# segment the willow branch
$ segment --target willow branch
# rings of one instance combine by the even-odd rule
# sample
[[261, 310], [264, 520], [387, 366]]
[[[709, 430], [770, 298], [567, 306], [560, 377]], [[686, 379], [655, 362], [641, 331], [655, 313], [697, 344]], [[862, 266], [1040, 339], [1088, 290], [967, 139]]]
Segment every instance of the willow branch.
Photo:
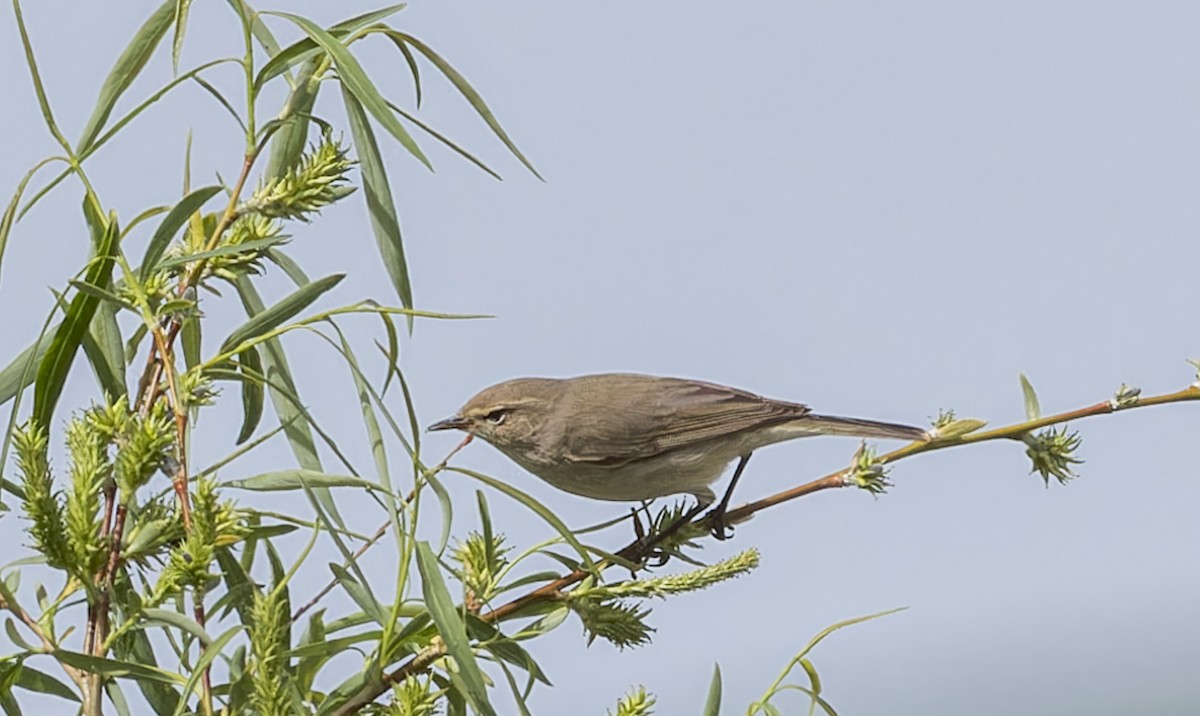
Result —
[[[1019, 440], [1034, 431], [1075, 420], [1141, 408], [1200, 400], [1200, 381], [1184, 389], [1170, 393], [1140, 398], [1126, 405], [1114, 400], [988, 430], [947, 437], [932, 430], [929, 439], [911, 443], [875, 458], [877, 464], [891, 464], [917, 455], [960, 446], [1000, 440]], [[443, 643], [436, 641], [374, 684], [367, 685], [336, 712], [340, 716], [356, 713], [396, 683], [426, 670], [447, 652]], [[726, 524], [734, 524], [770, 507], [825, 490], [855, 486], [850, 470], [842, 469], [789, 489], [729, 510], [724, 517]], [[520, 618], [528, 607], [562, 599], [566, 590], [591, 574], [583, 570], [574, 570], [480, 616], [485, 623], [497, 623], [514, 618]], [[615, 554], [618, 560], [603, 560], [596, 564], [599, 572], [618, 565], [619, 560], [641, 562], [653, 555], [655, 544], [653, 539], [633, 541]], [[710, 514], [693, 522], [697, 527], [712, 528], [713, 519]]]

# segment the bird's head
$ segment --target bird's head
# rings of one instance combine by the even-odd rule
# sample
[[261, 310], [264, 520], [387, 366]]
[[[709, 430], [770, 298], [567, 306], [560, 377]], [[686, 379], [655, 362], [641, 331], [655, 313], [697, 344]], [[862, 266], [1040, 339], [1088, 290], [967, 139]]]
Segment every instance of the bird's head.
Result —
[[487, 388], [470, 399], [455, 415], [428, 426], [429, 431], [458, 429], [482, 439], [500, 448], [525, 446], [533, 444], [538, 433], [544, 431], [552, 412], [562, 381], [552, 379], [525, 378], [507, 381]]

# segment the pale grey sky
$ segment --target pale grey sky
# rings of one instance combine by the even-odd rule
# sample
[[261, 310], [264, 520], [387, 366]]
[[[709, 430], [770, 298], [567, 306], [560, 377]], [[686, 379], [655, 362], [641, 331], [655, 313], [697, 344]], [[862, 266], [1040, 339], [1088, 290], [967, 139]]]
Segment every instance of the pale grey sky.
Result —
[[[1022, 417], [1018, 372], [1030, 376], [1048, 413], [1104, 401], [1123, 380], [1154, 394], [1179, 389], [1195, 378], [1183, 359], [1200, 355], [1192, 319], [1200, 254], [1199, 7], [1191, 3], [1029, 2], [561, 3], [418, 0], [393, 20], [443, 53], [480, 90], [547, 182], [527, 175], [443, 82], [427, 71], [424, 117], [500, 170], [501, 184], [427, 142], [436, 174], [388, 148], [418, 304], [425, 309], [496, 314], [487, 322], [419, 322], [402, 358], [424, 423], [443, 417], [487, 384], [511, 377], [627, 370], [703, 378], [807, 403], [824, 412], [921, 423], [944, 407], [1000, 425]], [[844, 714], [1193, 713], [1200, 709], [1200, 638], [1195, 404], [1138, 411], [1084, 422], [1081, 479], [1045, 490], [1017, 444], [995, 444], [928, 455], [896, 466], [893, 492], [877, 500], [856, 491], [823, 494], [763, 512], [726, 544], [706, 544], [706, 559], [757, 545], [763, 564], [751, 577], [654, 605], [655, 644], [622, 653], [599, 641], [588, 649], [574, 619], [534, 648], [555, 687], [537, 692], [534, 713], [601, 712], [633, 684], [655, 691], [663, 714], [699, 713], [714, 661], [725, 673], [725, 713], [741, 713], [809, 637], [831, 622], [899, 606], [909, 611], [838, 633], [813, 654], [829, 699]], [[161, 105], [88, 165], [103, 200], [125, 217], [178, 196], [186, 126], [196, 133], [192, 165], [199, 181], [235, 174], [241, 151], [237, 129], [205, 92], [191, 87]], [[77, 136], [112, 61], [155, 2], [89, 4], [41, 0], [24, 8], [55, 110], [69, 137]], [[35, 337], [52, 297], [86, 255], [77, 189], [66, 187], [17, 226], [0, 273], [0, 359], [6, 361]], [[369, 297], [393, 301], [358, 196], [297, 233], [290, 250], [313, 276], [350, 272], [328, 305]], [[38, 116], [10, 10], [0, 14], [0, 136], [6, 138], [0, 189], [6, 197], [29, 166], [55, 149]], [[365, 470], [369, 463], [346, 370], [322, 342], [302, 336], [289, 341], [303, 394]], [[847, 462], [855, 442], [828, 438], [776, 446], [755, 455], [739, 495], [749, 500], [829, 472]], [[536, 494], [574, 526], [599, 521], [625, 509], [556, 492], [479, 443], [456, 460]], [[224, 2], [196, 3], [184, 66], [238, 51], [239, 33]], [[390, 97], [411, 105], [411, 89], [396, 51], [379, 39], [355, 47]], [[205, 464], [223, 455], [237, 429], [235, 405], [198, 426], [196, 461]], [[513, 543], [528, 544], [548, 531], [497, 494], [492, 512]], [[286, 9], [332, 22], [375, 5], [287, 2]], [[223, 474], [231, 479], [288, 463], [282, 444]], [[171, 76], [163, 51], [129, 98], [145, 95]], [[464, 531], [472, 521], [475, 485], [451, 481]], [[210, 319], [231, 327], [240, 309], [229, 298], [204, 302]], [[83, 366], [63, 404], [83, 405], [93, 396]], [[21, 522], [10, 515], [0, 521], [0, 541], [22, 541]], [[453, 444], [438, 434], [425, 442], [434, 460]], [[391, 562], [385, 547], [372, 557], [386, 586]], [[356, 337], [366, 355], [376, 326], [364, 320]], [[296, 591], [316, 590], [324, 576], [313, 574]], [[340, 123], [337, 102], [317, 107]], [[498, 689], [502, 713], [516, 712]]]

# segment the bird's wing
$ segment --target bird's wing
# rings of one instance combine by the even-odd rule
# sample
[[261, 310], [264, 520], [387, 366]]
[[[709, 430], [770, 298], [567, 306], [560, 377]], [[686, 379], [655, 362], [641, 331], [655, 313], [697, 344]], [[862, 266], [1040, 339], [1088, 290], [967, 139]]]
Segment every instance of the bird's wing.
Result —
[[741, 390], [699, 381], [636, 375], [607, 375], [577, 381], [563, 397], [563, 406], [573, 418], [565, 428], [563, 457], [571, 461], [618, 465], [652, 457], [665, 452], [746, 430], [796, 419], [809, 413], [808, 406], [769, 399]]

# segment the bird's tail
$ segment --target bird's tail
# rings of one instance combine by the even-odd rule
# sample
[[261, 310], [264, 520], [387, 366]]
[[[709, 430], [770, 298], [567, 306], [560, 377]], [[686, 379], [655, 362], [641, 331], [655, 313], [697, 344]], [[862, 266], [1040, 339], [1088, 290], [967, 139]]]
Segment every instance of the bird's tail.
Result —
[[810, 428], [816, 433], [866, 438], [895, 439], [913, 441], [925, 439], [927, 435], [927, 430], [919, 427], [854, 418], [808, 414], [801, 419], [806, 428]]

